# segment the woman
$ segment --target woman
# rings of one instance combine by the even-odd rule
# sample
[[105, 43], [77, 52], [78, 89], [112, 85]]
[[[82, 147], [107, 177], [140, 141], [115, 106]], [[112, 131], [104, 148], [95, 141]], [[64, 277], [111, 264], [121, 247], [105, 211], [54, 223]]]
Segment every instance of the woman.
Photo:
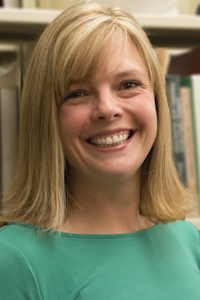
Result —
[[199, 232], [189, 223], [184, 221], [185, 215], [194, 205], [194, 200], [181, 184], [177, 176], [171, 154], [171, 138], [170, 119], [165, 91], [165, 82], [155, 54], [144, 32], [132, 16], [118, 8], [105, 8], [95, 4], [80, 4], [65, 11], [49, 25], [39, 40], [31, 61], [24, 85], [21, 110], [20, 143], [20, 156], [18, 170], [14, 184], [4, 199], [1, 216], [0, 247], [0, 289], [3, 299], [137, 299], [200, 299], [200, 273]]

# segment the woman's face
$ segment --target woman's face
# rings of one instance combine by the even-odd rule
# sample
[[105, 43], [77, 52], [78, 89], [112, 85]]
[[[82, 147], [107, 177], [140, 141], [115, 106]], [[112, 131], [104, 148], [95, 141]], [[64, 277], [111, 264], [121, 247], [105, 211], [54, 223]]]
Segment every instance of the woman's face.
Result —
[[124, 49], [122, 40], [119, 38], [115, 40], [115, 50], [111, 54], [106, 54], [106, 50], [99, 68], [94, 77], [84, 82], [72, 80], [69, 92], [65, 100], [60, 107], [59, 114], [59, 123], [61, 138], [68, 167], [69, 175], [75, 178], [87, 178], [93, 180], [107, 180], [115, 178], [125, 179], [136, 176], [140, 176], [141, 166], [151, 149], [156, 137], [157, 129], [157, 119], [154, 95], [154, 91], [150, 85], [147, 71], [144, 63], [134, 43], [130, 40], [127, 41], [127, 45]]

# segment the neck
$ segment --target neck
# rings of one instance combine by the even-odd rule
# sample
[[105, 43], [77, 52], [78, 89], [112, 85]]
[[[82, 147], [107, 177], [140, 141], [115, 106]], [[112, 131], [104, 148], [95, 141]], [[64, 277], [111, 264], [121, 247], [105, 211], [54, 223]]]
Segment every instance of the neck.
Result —
[[70, 192], [68, 210], [68, 218], [62, 229], [64, 231], [77, 233], [100, 234], [119, 233], [132, 232], [144, 229], [150, 227], [148, 220], [139, 214], [140, 188], [140, 176], [137, 176], [137, 180], [133, 180], [133, 178], [116, 181], [104, 181], [98, 182], [94, 180], [92, 181], [85, 178], [78, 179], [78, 176], [71, 176], [69, 182], [69, 190]]

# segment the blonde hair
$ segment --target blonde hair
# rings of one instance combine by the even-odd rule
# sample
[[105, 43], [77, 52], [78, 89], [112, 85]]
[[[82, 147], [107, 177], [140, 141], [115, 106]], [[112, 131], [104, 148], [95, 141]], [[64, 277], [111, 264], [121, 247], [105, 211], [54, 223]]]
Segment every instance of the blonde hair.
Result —
[[125, 39], [131, 38], [138, 49], [145, 63], [151, 84], [154, 88], [158, 123], [158, 130], [155, 142], [142, 167], [140, 213], [157, 222], [166, 222], [184, 218], [186, 213], [193, 207], [194, 199], [181, 184], [176, 171], [172, 157], [171, 130], [170, 119], [165, 90], [165, 80], [153, 49], [146, 35], [137, 22], [131, 15], [119, 8], [106, 8], [96, 4], [89, 4], [83, 3], [70, 8], [57, 17], [46, 29], [39, 40], [31, 60], [26, 77], [22, 96], [21, 105], [19, 145], [19, 162], [15, 181], [3, 200], [0, 220], [1, 224], [17, 221], [31, 223], [47, 229], [59, 229], [67, 217], [67, 212], [65, 174], [65, 160], [59, 134], [58, 119], [58, 109], [68, 90], [71, 79], [81, 78], [85, 79], [94, 75], [99, 66], [105, 46], [115, 32], [122, 35]]

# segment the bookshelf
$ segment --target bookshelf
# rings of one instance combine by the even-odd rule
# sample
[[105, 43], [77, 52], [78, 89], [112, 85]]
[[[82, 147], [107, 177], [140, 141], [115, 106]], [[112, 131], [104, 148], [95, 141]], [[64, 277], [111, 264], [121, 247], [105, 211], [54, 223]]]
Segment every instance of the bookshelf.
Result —
[[[175, 16], [148, 14], [138, 14], [134, 14], [135, 17], [144, 29], [155, 47], [162, 47], [183, 49], [185, 48], [200, 47], [200, 17], [188, 15]], [[2, 8], [0, 11], [0, 38], [1, 44], [6, 43], [6, 46], [0, 45], [0, 53], [5, 50], [12, 51], [15, 49], [13, 44], [26, 46], [28, 45], [32, 47], [37, 41], [39, 37], [49, 23], [58, 16], [62, 12], [58, 10], [28, 9], [12, 9]], [[200, 218], [190, 218], [189, 220], [200, 230]]]
[[[154, 46], [158, 47], [169, 47], [176, 48], [200, 46], [200, 17], [196, 16], [174, 16], [151, 14], [133, 14], [147, 33]], [[4, 9], [0, 9], [0, 40], [10, 42], [25, 42], [38, 40], [38, 38], [49, 23], [58, 16], [62, 12], [59, 10], [27, 9]]]

